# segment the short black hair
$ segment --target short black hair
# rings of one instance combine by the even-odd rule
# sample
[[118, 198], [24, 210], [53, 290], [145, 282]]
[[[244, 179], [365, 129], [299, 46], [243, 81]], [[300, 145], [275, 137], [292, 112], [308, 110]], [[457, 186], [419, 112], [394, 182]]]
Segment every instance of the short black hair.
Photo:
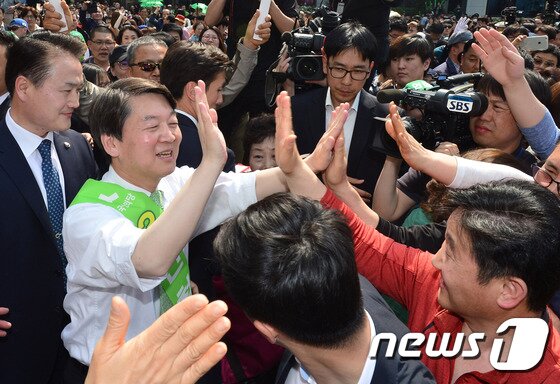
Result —
[[275, 119], [273, 114], [262, 114], [252, 118], [246, 124], [243, 142], [243, 159], [242, 163], [247, 165], [249, 162], [250, 150], [253, 144], [258, 144], [262, 142], [267, 138], [271, 137], [274, 138], [275, 134]]
[[389, 49], [389, 59], [393, 59], [416, 54], [421, 58], [422, 62], [424, 62], [428, 59], [432, 59], [433, 47], [427, 39], [419, 35], [415, 34], [416, 35], [404, 35], [399, 37], [392, 42]]
[[202, 80], [207, 84], [213, 81], [219, 73], [226, 73], [232, 68], [233, 64], [225, 53], [215, 46], [196, 42], [179, 41], [173, 44], [163, 59], [160, 72], [160, 81], [168, 88], [175, 99], [180, 99], [183, 95], [184, 88], [187, 83]]
[[479, 269], [478, 279], [481, 284], [487, 284], [491, 279], [511, 276], [521, 278], [528, 286], [528, 308], [533, 311], [542, 311], [560, 286], [560, 230], [560, 199], [550, 191], [531, 181], [517, 180], [507, 180], [481, 184], [465, 189], [449, 189], [445, 197], [445, 205], [452, 210], [459, 210], [459, 222], [461, 228], [471, 241], [472, 252]]
[[114, 40], [115, 38], [115, 36], [112, 30], [105, 26], [97, 26], [93, 28], [92, 29], [89, 35], [89, 40], [93, 40], [94, 37], [96, 33], [109, 34], [111, 35]]
[[12, 47], [8, 49], [5, 78], [8, 91], [13, 95], [16, 78], [21, 75], [26, 77], [30, 82], [36, 86], [41, 86], [44, 82], [51, 74], [51, 64], [53, 59], [58, 56], [66, 54], [77, 59], [82, 54], [83, 46], [79, 40], [64, 34], [56, 34], [46, 31], [40, 31], [21, 39], [14, 43]]
[[179, 34], [180, 38], [180, 40], [183, 40], [183, 29], [179, 26], [177, 24], [171, 23], [167, 23], [169, 24], [164, 24], [161, 31], [169, 33], [170, 32], [176, 32]]
[[350, 21], [337, 27], [327, 34], [324, 44], [324, 51], [327, 58], [334, 57], [343, 51], [349, 49], [355, 49], [361, 55], [363, 59], [373, 61], [377, 52], [377, 42], [375, 36], [364, 26], [358, 22], [354, 21]]
[[352, 234], [343, 216], [337, 211], [324, 209], [318, 202], [288, 193], [279, 193], [257, 202], [223, 225], [214, 242], [214, 247], [221, 266], [225, 285], [232, 297], [250, 318], [271, 325], [292, 339], [304, 344], [319, 347], [336, 348], [352, 342], [364, 320], [364, 309], [355, 260]]
[[408, 25], [407, 25], [405, 20], [401, 19], [397, 19], [389, 23], [389, 31], [395, 30], [396, 31], [402, 32], [406, 34], [408, 31]]
[[120, 28], [117, 36], [116, 41], [118, 45], [122, 45], [122, 41], [123, 35], [127, 30], [130, 31], [134, 32], [137, 36], [139, 38], [143, 36], [142, 32], [135, 26], [131, 25], [126, 25]]
[[[541, 75], [534, 71], [526, 69], [524, 73], [524, 76], [528, 83], [533, 93], [541, 103], [548, 107], [551, 103], [552, 95], [550, 89], [550, 87], [545, 79]], [[490, 74], [486, 73], [479, 81], [476, 86], [476, 90], [487, 95], [492, 94], [498, 96], [505, 101], [507, 101], [502, 85], [493, 77]]]
[[105, 152], [101, 140], [103, 134], [122, 140], [123, 127], [131, 112], [130, 101], [132, 97], [148, 94], [160, 95], [164, 97], [172, 108], [175, 109], [176, 105], [175, 101], [166, 87], [160, 84], [150, 80], [133, 77], [119, 80], [111, 84], [97, 95], [91, 106], [89, 117], [89, 122], [92, 135], [98, 147], [102, 149], [106, 157], [111, 160], [110, 156]]
[[546, 53], [554, 55], [556, 57], [557, 61], [556, 67], [560, 67], [560, 48], [553, 44], [549, 44], [546, 50], [538, 51], [533, 51], [530, 55], [534, 58], [537, 53]]

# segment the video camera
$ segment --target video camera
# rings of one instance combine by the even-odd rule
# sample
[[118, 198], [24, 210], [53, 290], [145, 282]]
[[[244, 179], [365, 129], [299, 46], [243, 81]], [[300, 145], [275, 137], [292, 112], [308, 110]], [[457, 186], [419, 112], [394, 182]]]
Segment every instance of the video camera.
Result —
[[288, 48], [288, 56], [292, 58], [286, 74], [287, 78], [291, 79], [296, 83], [301, 83], [312, 80], [320, 80], [324, 78], [324, 74], [322, 70], [322, 61], [321, 50], [326, 35], [340, 24], [340, 16], [335, 12], [331, 12], [324, 8], [320, 8], [314, 15], [318, 16], [311, 22], [309, 27], [298, 28], [291, 32], [286, 32], [282, 34], [282, 41], [285, 42]]
[[510, 25], [515, 23], [517, 17], [521, 17], [523, 13], [523, 11], [518, 11], [516, 6], [505, 7], [501, 12], [501, 16], [505, 18], [506, 24], [506, 25]]
[[310, 89], [313, 85], [307, 84], [306, 81], [315, 81], [324, 79], [325, 75], [323, 72], [321, 51], [326, 35], [334, 29], [340, 24], [340, 16], [335, 12], [328, 11], [328, 9], [323, 7], [315, 12], [313, 16], [321, 16], [315, 18], [308, 27], [304, 27], [296, 29], [290, 32], [284, 32], [281, 37], [287, 48], [288, 56], [292, 58], [288, 66], [286, 73], [273, 71], [278, 64], [278, 60], [273, 63], [268, 69], [266, 73], [265, 94], [265, 99], [268, 106], [271, 107], [275, 104], [275, 99], [281, 88], [281, 84], [287, 79], [291, 80], [295, 83], [296, 91]]
[[[488, 106], [488, 101], [485, 95], [472, 91], [473, 85], [468, 81], [481, 79], [483, 73], [472, 73], [438, 78], [434, 87], [429, 89], [421, 89], [413, 85], [407, 89], [390, 89], [381, 91], [376, 95], [380, 103], [399, 102], [413, 108], [419, 108], [423, 113], [423, 119], [419, 121], [406, 119], [405, 127], [409, 133], [425, 147], [432, 150], [443, 141], [454, 142], [462, 152], [475, 146], [469, 128], [469, 121], [471, 116], [478, 116], [484, 113]], [[395, 157], [400, 157], [400, 153], [396, 144], [385, 130], [381, 130], [374, 136], [373, 149], [379, 152]]]

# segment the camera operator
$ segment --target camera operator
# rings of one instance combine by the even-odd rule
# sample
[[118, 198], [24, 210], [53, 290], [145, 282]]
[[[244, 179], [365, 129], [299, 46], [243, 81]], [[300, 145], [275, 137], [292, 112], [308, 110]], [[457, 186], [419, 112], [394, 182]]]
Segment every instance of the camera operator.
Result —
[[[525, 173], [531, 173], [531, 165], [539, 160], [526, 150], [525, 139], [540, 159], [544, 159], [551, 153], [559, 136], [559, 131], [545, 105], [550, 101], [550, 92], [545, 80], [535, 72], [524, 70], [524, 60], [507, 38], [497, 32], [492, 32], [492, 42], [498, 41], [506, 49], [482, 50], [479, 46], [490, 46], [485, 37], [490, 33], [484, 29], [476, 35], [485, 39], [478, 44], [473, 44], [473, 48], [482, 61], [489, 74], [479, 82], [477, 90], [488, 97], [488, 109], [480, 116], [471, 118], [470, 131], [477, 145], [484, 148], [496, 148], [511, 154], [524, 164]], [[417, 185], [418, 178], [422, 177], [420, 173], [413, 175], [413, 170], [401, 178], [396, 185], [398, 167], [400, 160], [388, 157], [374, 194], [374, 209], [384, 218], [391, 221], [397, 220], [416, 204], [421, 195], [417, 190], [413, 191], [407, 186]]]
[[298, 148], [301, 153], [310, 153], [323, 134], [330, 120], [331, 113], [339, 104], [347, 102], [351, 107], [344, 128], [345, 143], [348, 156], [348, 177], [364, 180], [358, 187], [363, 190], [361, 196], [367, 198], [372, 191], [383, 164], [385, 156], [369, 150], [375, 131], [384, 129], [383, 123], [372, 118], [375, 116], [386, 117], [387, 107], [379, 103], [376, 98], [362, 89], [372, 70], [377, 49], [375, 37], [367, 28], [357, 22], [348, 22], [337, 27], [326, 36], [322, 52], [322, 63], [328, 87], [309, 91], [292, 97], [292, 111], [294, 131], [298, 137]]

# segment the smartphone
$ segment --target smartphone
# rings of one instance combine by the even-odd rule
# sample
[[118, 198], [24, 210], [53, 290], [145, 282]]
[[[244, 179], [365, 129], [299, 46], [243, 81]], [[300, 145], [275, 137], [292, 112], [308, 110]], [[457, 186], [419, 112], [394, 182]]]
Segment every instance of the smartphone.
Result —
[[55, 11], [59, 13], [62, 17], [61, 21], [65, 24], [64, 25], [60, 30], [60, 32], [64, 32], [68, 30], [68, 26], [66, 25], [66, 21], [65, 17], [64, 12], [61, 6], [60, 0], [50, 0], [50, 5], [51, 3], [54, 7]]
[[548, 49], [548, 36], [544, 35], [544, 36], [537, 35], [539, 36], [531, 36], [524, 39], [520, 44], [520, 48], [527, 51], [542, 51]]

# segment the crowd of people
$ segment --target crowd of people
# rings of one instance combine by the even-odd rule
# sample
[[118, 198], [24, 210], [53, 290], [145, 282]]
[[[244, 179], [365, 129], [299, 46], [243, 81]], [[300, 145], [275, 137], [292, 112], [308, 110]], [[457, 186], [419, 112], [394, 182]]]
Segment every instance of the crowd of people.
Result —
[[[560, 383], [560, 128], [560, 29], [544, 23], [542, 16], [505, 23], [491, 18], [445, 15], [403, 16], [391, 10], [400, 0], [348, 1], [344, 8], [331, 3], [337, 25], [324, 31], [316, 57], [321, 80], [294, 79], [292, 66], [297, 57], [283, 32], [318, 33], [327, 12], [301, 12], [295, 0], [273, 0], [267, 16], [261, 19], [257, 1], [211, 0], [208, 5], [143, 7], [88, 1], [62, 5], [63, 15], [52, 5], [3, 4], [0, 10], [0, 191], [3, 213], [0, 223], [0, 382], [5, 383], [419, 383]], [[530, 319], [548, 334], [542, 342], [542, 355], [530, 368], [518, 370], [507, 364], [509, 351], [519, 351], [517, 329], [501, 330], [501, 325], [518, 318]], [[469, 103], [471, 92], [483, 100], [479, 112], [435, 111], [406, 95], [436, 100], [435, 91], [456, 85], [457, 99]], [[417, 354], [377, 340], [385, 334], [406, 345], [411, 332], [429, 343], [411, 343]], [[546, 45], [529, 51], [531, 39], [546, 35]], [[454, 350], [455, 354], [435, 358], [429, 349]], [[270, 107], [270, 74], [274, 73], [275, 103]], [[495, 345], [501, 343], [502, 355], [496, 356]]]

